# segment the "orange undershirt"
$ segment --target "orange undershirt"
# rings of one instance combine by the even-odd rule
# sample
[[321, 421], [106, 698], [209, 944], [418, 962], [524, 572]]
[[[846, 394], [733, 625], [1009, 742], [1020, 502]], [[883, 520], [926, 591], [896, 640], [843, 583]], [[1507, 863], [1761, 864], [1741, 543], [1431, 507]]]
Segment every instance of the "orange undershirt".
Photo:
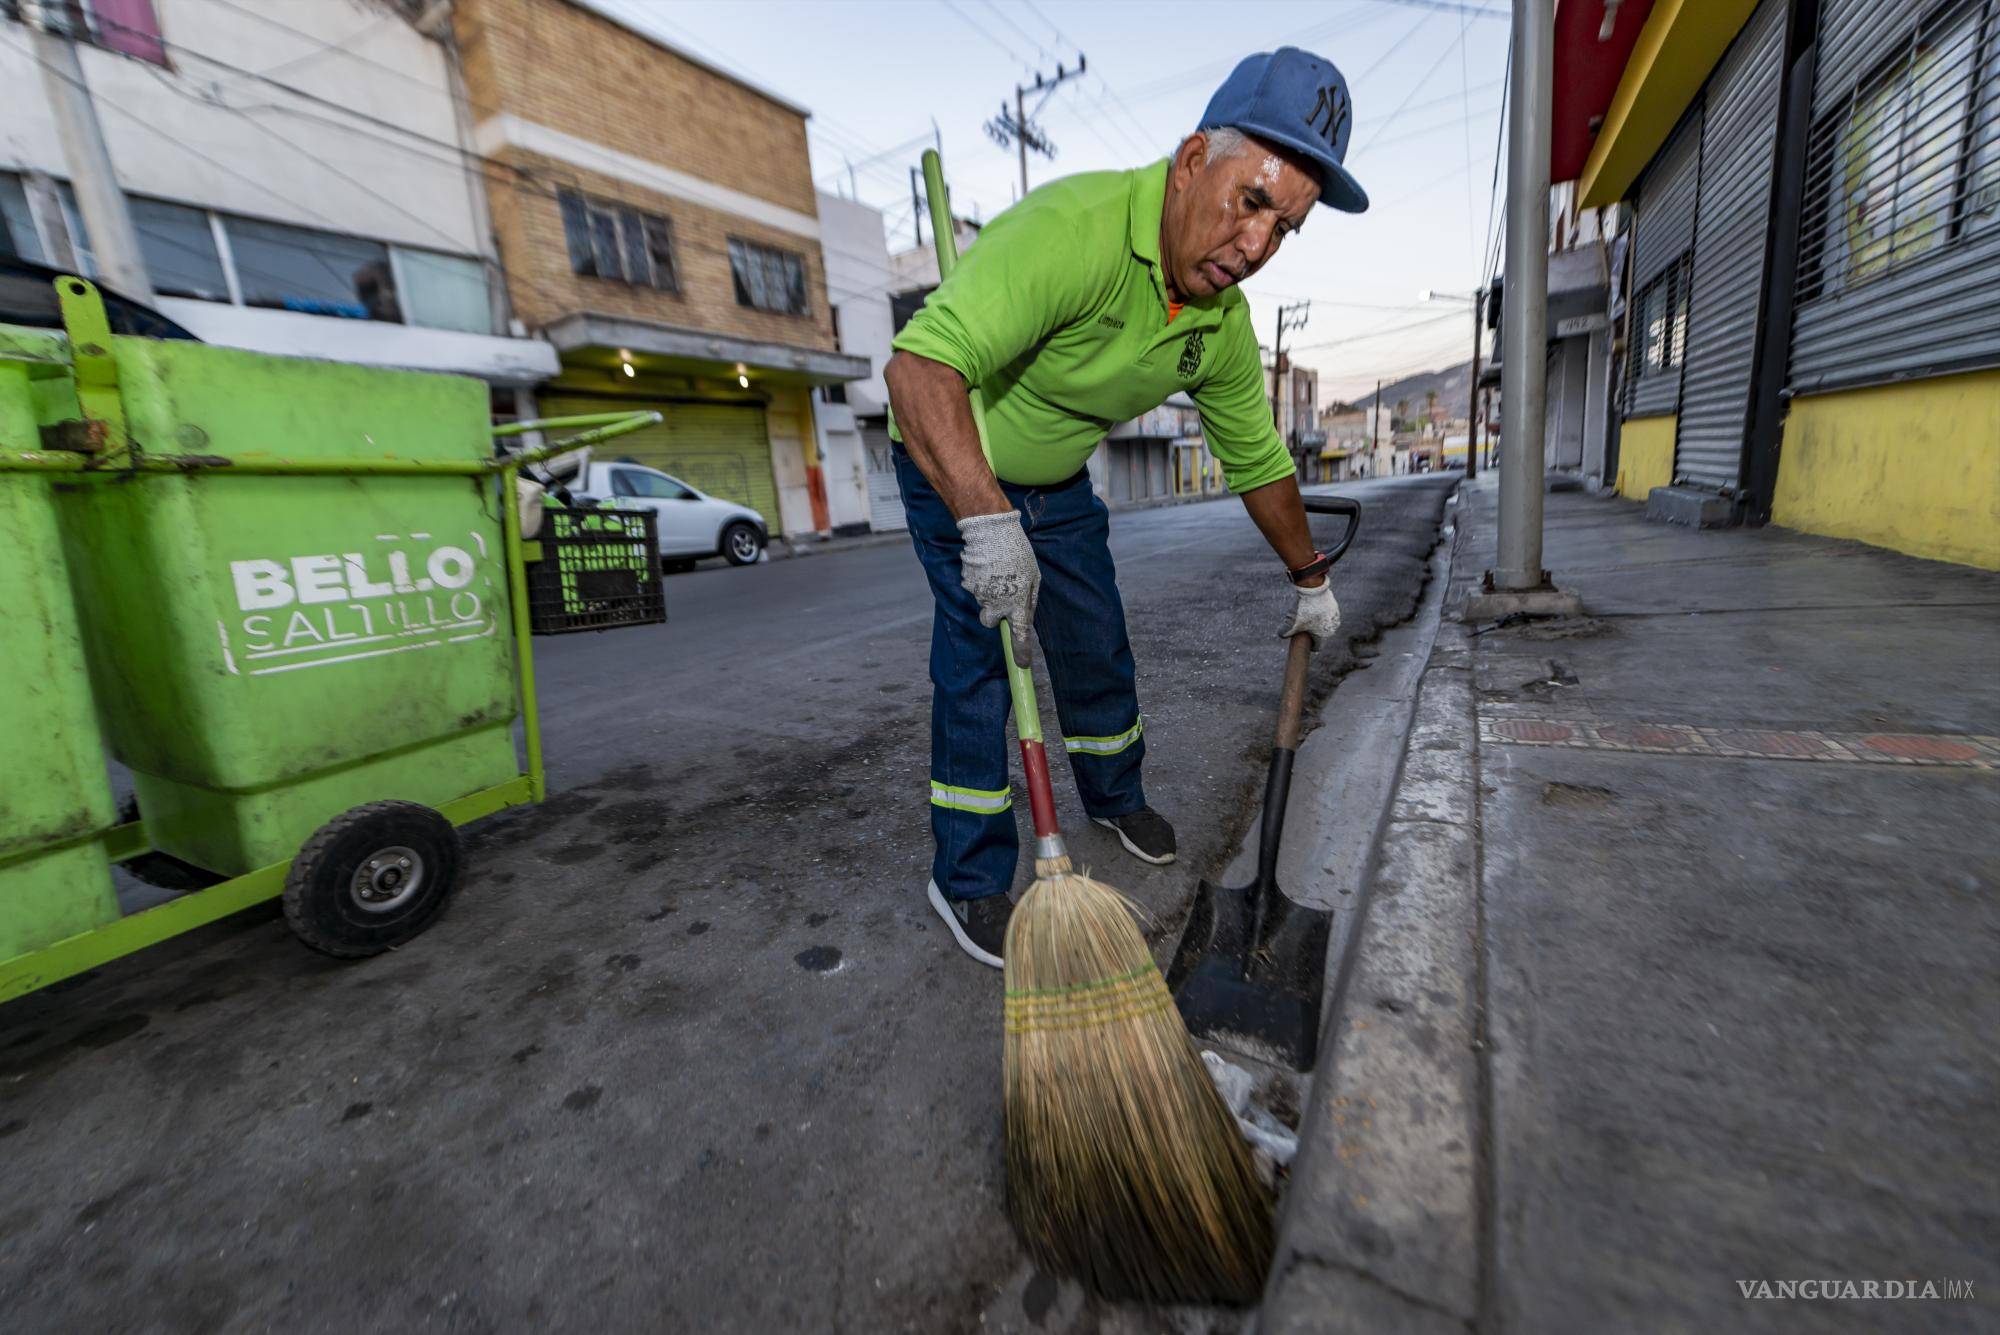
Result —
[[1170, 299], [1168, 302], [1168, 319], [1170, 324], [1176, 318], [1183, 308], [1185, 303], [1175, 302]]

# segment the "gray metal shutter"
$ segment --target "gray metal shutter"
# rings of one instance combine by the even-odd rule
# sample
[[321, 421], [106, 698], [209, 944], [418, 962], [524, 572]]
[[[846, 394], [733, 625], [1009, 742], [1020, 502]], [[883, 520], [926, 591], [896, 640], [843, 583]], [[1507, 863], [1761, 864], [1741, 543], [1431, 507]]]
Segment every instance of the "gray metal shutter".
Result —
[[890, 437], [886, 427], [863, 427], [860, 432], [865, 452], [870, 522], [871, 529], [877, 532], [904, 531], [909, 526], [894, 465]]
[[648, 400], [641, 398], [597, 398], [545, 392], [540, 399], [540, 411], [550, 416], [654, 409], [662, 412], [663, 422], [619, 437], [593, 452], [602, 460], [626, 458], [668, 473], [711, 496], [745, 505], [757, 511], [773, 535], [782, 532], [764, 409], [740, 404]]
[[[1635, 295], [1653, 279], [1677, 263], [1693, 244], [1702, 126], [1701, 102], [1698, 97], [1646, 170], [1639, 183], [1635, 223], [1633, 289]], [[1677, 365], [1660, 374], [1635, 376], [1629, 385], [1626, 417], [1667, 414], [1678, 410], [1681, 371]]]
[[[1795, 393], [1809, 393], [2000, 365], [2000, 123], [2000, 0], [1951, 7], [1934, 0], [1826, 0], [1822, 15], [1801, 247], [1799, 302], [1794, 319], [1788, 386]], [[1914, 54], [1934, 71], [1925, 80], [1939, 135], [1924, 144], [1939, 165], [1917, 171], [1909, 188], [1896, 190], [1895, 209], [1939, 207], [1951, 191], [1946, 219], [1917, 254], [1878, 264], [1850, 264], [1852, 192], [1843, 164], [1859, 156], [1846, 136], [1857, 103], [1909, 65]], [[1959, 150], [1948, 159], [1936, 147], [1946, 137], [1944, 119], [1961, 128]]]
[[1737, 484], [1752, 382], [1774, 171], [1785, 13], [1781, 0], [1763, 0], [1718, 66], [1706, 94], [1687, 339], [1675, 462], [1675, 476], [1707, 488], [1734, 489]]

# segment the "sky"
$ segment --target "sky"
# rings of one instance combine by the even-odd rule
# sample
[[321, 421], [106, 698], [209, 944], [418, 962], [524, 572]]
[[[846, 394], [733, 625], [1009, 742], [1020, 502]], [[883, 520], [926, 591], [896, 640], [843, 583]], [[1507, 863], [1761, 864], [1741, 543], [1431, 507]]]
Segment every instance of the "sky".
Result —
[[1347, 163], [1372, 199], [1360, 216], [1321, 208], [1246, 287], [1259, 340], [1270, 344], [1280, 304], [1311, 300], [1306, 326], [1285, 336], [1288, 350], [1321, 373], [1321, 402], [1368, 395], [1375, 381], [1461, 363], [1471, 352], [1470, 307], [1441, 297], [1421, 304], [1419, 292], [1468, 293], [1480, 283], [1496, 219], [1491, 201], [1509, 26], [1497, 0], [868, 0], [589, 0], [597, 7], [812, 110], [808, 133], [817, 185], [884, 210], [893, 251], [912, 244], [909, 169], [936, 136], [958, 212], [990, 219], [1019, 195], [1017, 154], [992, 142], [983, 126], [1039, 71], [1047, 78], [1087, 56], [1087, 74], [1063, 82], [1031, 116], [1057, 148], [1055, 160], [1029, 155], [1029, 186], [1078, 171], [1133, 167], [1164, 157], [1194, 126], [1211, 93], [1241, 57], [1288, 43], [1334, 61], [1350, 81], [1355, 117]]

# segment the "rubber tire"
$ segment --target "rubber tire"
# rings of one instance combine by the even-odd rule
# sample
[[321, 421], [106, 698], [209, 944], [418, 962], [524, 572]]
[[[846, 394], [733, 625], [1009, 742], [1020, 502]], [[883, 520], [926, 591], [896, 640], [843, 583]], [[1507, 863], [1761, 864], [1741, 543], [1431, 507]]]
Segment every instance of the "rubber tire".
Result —
[[[425, 930], [443, 910], [462, 875], [463, 853], [457, 829], [439, 812], [414, 802], [390, 800], [356, 806], [325, 824], [305, 843], [289, 869], [283, 894], [285, 918], [295, 935], [307, 946], [336, 958], [364, 958], [407, 942]], [[408, 846], [424, 858], [426, 881], [410, 901], [385, 914], [368, 913], [353, 903], [349, 888], [355, 872], [374, 850], [390, 845]]]
[[[761, 557], [765, 547], [765, 539], [755, 526], [743, 521], [735, 521], [725, 527], [721, 535], [720, 546], [721, 553], [731, 565], [742, 566], [753, 564]], [[735, 552], [732, 537], [740, 531], [750, 533], [755, 541], [755, 552], [747, 557], [741, 557]]]

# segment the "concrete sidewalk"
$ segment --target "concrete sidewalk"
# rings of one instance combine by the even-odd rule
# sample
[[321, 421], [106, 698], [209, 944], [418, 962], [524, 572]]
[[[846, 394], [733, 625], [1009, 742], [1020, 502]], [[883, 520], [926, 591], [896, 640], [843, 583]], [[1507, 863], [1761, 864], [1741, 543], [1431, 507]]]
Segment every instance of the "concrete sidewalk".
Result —
[[[1695, 533], [1646, 523], [1637, 505], [1574, 494], [1547, 497], [1547, 567], [1584, 598], [1586, 619], [1495, 628], [1445, 621], [1429, 660], [1397, 790], [1340, 977], [1259, 1331], [1973, 1330], [2000, 1328], [2000, 1037], [2000, 576], [1776, 530]], [[1474, 585], [1494, 550], [1493, 482], [1462, 489], [1449, 606]], [[1937, 1298], [1752, 1298], [1758, 1281], [1906, 1281]], [[1972, 1298], [1949, 1297], [1947, 1281], [1970, 1282]]]

